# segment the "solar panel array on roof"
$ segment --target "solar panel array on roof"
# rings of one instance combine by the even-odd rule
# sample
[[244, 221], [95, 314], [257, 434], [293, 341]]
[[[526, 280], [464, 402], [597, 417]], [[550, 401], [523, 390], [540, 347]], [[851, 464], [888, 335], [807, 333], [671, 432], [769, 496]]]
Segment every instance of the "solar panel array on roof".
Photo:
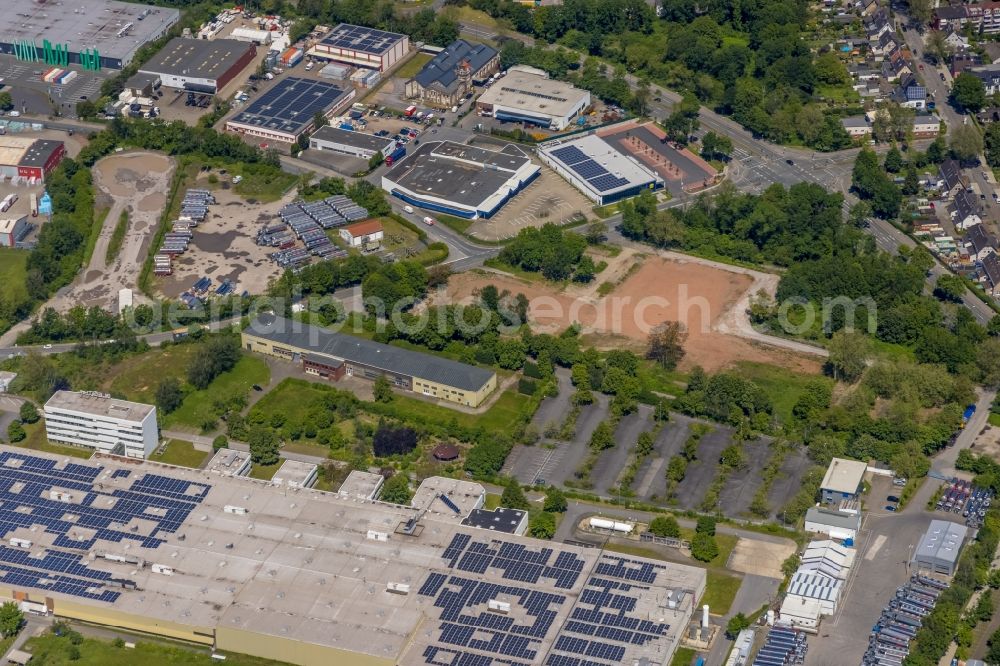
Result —
[[336, 85], [318, 80], [309, 80], [296, 77], [290, 77], [285, 79], [251, 103], [246, 109], [231, 119], [232, 123], [244, 124], [285, 133], [296, 134], [313, 121], [316, 112], [326, 113], [332, 108], [338, 105], [348, 93]]
[[[84, 561], [85, 554], [100, 540], [120, 543], [124, 540], [136, 540], [145, 548], [156, 548], [164, 542], [161, 533], [176, 531], [194, 508], [206, 495], [211, 486], [147, 473], [136, 477], [128, 488], [107, 488], [97, 481], [103, 467], [70, 463], [60, 468], [54, 461], [24, 454], [0, 453], [0, 540], [20, 528], [27, 529], [41, 525], [47, 533], [58, 535], [52, 542], [55, 547], [82, 552], [44, 551], [40, 552], [0, 546], [0, 583], [14, 587], [30, 587], [108, 602], [114, 602], [121, 593], [108, 587], [124, 588], [135, 587], [131, 581], [113, 578], [110, 573], [89, 568]], [[124, 530], [138, 520], [154, 525], [147, 534]], [[52, 499], [50, 493], [54, 488], [74, 495], [74, 502]], [[129, 471], [118, 470], [111, 479], [128, 479]], [[91, 538], [81, 538], [79, 531], [94, 532]]]
[[606, 192], [628, 184], [628, 179], [613, 175], [605, 168], [587, 155], [576, 146], [567, 146], [552, 150], [551, 154], [560, 160], [570, 169], [591, 185], [597, 192]]
[[560, 552], [553, 563], [548, 564], [554, 549], [543, 548], [536, 552], [523, 545], [498, 540], [484, 541], [473, 541], [469, 535], [458, 533], [454, 537], [442, 556], [449, 561], [449, 567], [472, 573], [483, 573], [490, 567], [502, 570], [504, 579], [535, 584], [542, 577], [554, 580], [557, 588], [570, 589], [575, 585], [585, 563], [571, 552]]
[[803, 663], [808, 648], [805, 634], [795, 629], [775, 626], [770, 629], [764, 644], [758, 652], [753, 662], [753, 666], [784, 666], [790, 664], [799, 664]]
[[348, 24], [340, 24], [335, 28], [322, 40], [321, 44], [335, 48], [350, 50], [376, 55], [382, 55], [393, 47], [397, 43], [406, 37], [401, 34], [388, 32], [372, 28]]

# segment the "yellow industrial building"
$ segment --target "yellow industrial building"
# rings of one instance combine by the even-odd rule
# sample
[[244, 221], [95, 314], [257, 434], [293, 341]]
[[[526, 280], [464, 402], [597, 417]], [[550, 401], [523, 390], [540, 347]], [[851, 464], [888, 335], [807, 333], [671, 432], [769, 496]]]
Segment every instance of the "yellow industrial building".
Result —
[[478, 407], [497, 387], [497, 378], [493, 371], [424, 353], [383, 344], [270, 314], [261, 314], [242, 331], [242, 346], [248, 351], [279, 357], [301, 365], [306, 374], [334, 381], [346, 375], [371, 379], [384, 376], [397, 387], [429, 397], [471, 407]]

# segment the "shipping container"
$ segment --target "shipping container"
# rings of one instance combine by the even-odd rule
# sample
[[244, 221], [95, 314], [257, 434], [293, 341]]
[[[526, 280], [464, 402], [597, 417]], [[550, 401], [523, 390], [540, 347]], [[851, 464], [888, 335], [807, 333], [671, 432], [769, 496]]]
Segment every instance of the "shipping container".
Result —
[[303, 58], [303, 53], [302, 49], [291, 47], [282, 54], [280, 59], [283, 66], [292, 67], [299, 63]]

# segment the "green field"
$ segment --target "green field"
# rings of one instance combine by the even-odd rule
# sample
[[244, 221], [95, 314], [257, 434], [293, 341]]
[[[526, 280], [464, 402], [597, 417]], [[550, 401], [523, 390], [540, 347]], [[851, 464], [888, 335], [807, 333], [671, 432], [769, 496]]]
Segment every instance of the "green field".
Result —
[[[401, 66], [393, 75], [404, 80], [412, 78], [423, 68], [425, 64], [431, 60], [431, 55], [418, 52]], [[407, 3], [408, 5], [413, 3]]]
[[996, 427], [1000, 427], [1000, 414], [992, 412], [988, 416], [988, 423], [992, 426]]
[[[208, 666], [219, 663], [212, 659], [207, 648], [200, 652], [180, 646], [138, 641], [134, 648], [116, 647], [110, 642], [86, 638], [77, 646], [78, 657], [74, 659], [71, 641], [66, 637], [58, 637], [51, 633], [28, 639], [25, 649], [33, 655], [32, 664], [50, 666], [133, 666], [137, 664], [169, 664], [173, 666]], [[225, 664], [232, 666], [282, 666], [279, 662], [233, 653], [226, 653]]]
[[154, 404], [156, 388], [165, 379], [169, 377], [175, 378], [183, 384], [186, 378], [187, 369], [198, 345], [194, 344], [171, 345], [162, 349], [156, 349], [127, 359], [113, 368], [111, 374], [113, 378], [108, 387], [112, 393], [125, 396], [128, 400]]
[[25, 284], [27, 259], [30, 253], [28, 251], [9, 248], [0, 248], [0, 279], [5, 286], [5, 297], [11, 301], [21, 300], [26, 294]]
[[187, 394], [181, 406], [175, 411], [163, 417], [163, 424], [167, 427], [176, 425], [201, 428], [202, 424], [217, 418], [213, 410], [213, 399], [231, 396], [236, 393], [249, 393], [253, 384], [265, 385], [269, 383], [270, 371], [263, 359], [245, 354], [233, 369], [218, 376], [206, 389], [193, 391]]
[[737, 367], [737, 373], [744, 378], [751, 380], [763, 389], [772, 400], [775, 414], [782, 423], [786, 424], [791, 423], [793, 418], [792, 413], [793, 407], [805, 391], [808, 384], [814, 381], [824, 381], [833, 384], [832, 380], [825, 379], [817, 376], [796, 373], [770, 364], [746, 362], [738, 362]]
[[234, 166], [231, 170], [235, 172], [239, 171], [243, 178], [242, 182], [234, 186], [234, 191], [245, 199], [252, 199], [263, 202], [272, 202], [279, 199], [293, 186], [298, 182], [298, 177], [284, 172], [272, 172], [260, 173], [244, 170]]
[[23, 426], [27, 435], [26, 439], [14, 445], [34, 450], [50, 453], [57, 455], [75, 457], [85, 459], [91, 458], [92, 450], [84, 448], [50, 443], [47, 439], [43, 422], [39, 421], [33, 424], [24, 424]]
[[675, 653], [670, 665], [671, 666], [690, 666], [692, 665], [697, 654], [696, 651], [690, 648], [683, 647], [679, 647]]
[[492, 493], [488, 493], [485, 497], [484, 504], [484, 509], [488, 511], [494, 510], [500, 506], [501, 495]]
[[435, 218], [437, 222], [442, 224], [461, 234], [466, 234], [469, 228], [475, 220], [455, 217], [445, 214], [438, 214]]
[[192, 443], [179, 440], [170, 440], [163, 449], [162, 453], [155, 453], [148, 458], [153, 461], [161, 463], [193, 468], [199, 468], [211, 454], [207, 452], [195, 449]]
[[123, 210], [115, 227], [106, 250], [105, 259], [106, 264], [112, 263], [117, 256], [123, 243], [128, 226], [129, 217], [127, 210]]
[[708, 569], [707, 574], [707, 581], [705, 594], [700, 602], [700, 606], [706, 604], [710, 606], [710, 610], [713, 614], [722, 615], [727, 614], [742, 583], [742, 578]]

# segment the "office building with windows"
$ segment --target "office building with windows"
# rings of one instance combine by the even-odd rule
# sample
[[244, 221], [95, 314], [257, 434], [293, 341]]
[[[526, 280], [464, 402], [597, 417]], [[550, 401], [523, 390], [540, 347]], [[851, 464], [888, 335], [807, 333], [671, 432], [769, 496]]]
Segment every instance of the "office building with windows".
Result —
[[154, 451], [159, 441], [158, 429], [155, 406], [112, 398], [108, 395], [92, 392], [57, 391], [44, 405], [43, 413], [47, 438], [52, 441], [89, 448], [104, 453], [144, 459]]

